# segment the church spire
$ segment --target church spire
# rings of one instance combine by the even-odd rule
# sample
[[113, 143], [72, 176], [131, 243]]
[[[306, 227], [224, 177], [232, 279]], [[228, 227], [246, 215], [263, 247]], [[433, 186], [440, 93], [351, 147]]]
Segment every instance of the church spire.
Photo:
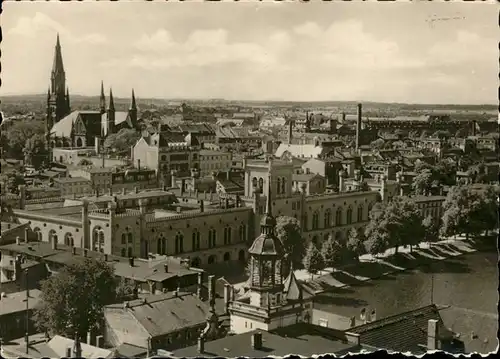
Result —
[[[59, 34], [57, 34], [57, 38], [56, 42], [54, 58], [53, 63], [52, 73], [53, 75], [60, 74], [64, 74], [64, 69], [62, 57], [61, 47], [60, 43]], [[52, 90], [55, 92], [55, 89]]]
[[69, 87], [66, 87], [66, 99], [67, 111], [69, 112], [71, 111], [70, 100], [69, 91]]
[[110, 87], [109, 103], [108, 109], [109, 111], [113, 111], [115, 110], [113, 97], [112, 90]]
[[132, 97], [130, 110], [137, 110], [136, 101], [135, 96], [134, 89], [132, 89]]
[[101, 114], [105, 112], [106, 110], [106, 102], [105, 98], [104, 89], [103, 81], [101, 81], [101, 85], [100, 102], [100, 106]]

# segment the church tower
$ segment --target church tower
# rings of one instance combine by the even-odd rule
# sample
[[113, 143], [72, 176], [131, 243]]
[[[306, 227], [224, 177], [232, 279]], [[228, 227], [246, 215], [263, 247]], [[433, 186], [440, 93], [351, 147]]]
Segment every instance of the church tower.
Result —
[[69, 90], [67, 89], [60, 42], [58, 34], [57, 37], [53, 65], [51, 73], [51, 80], [49, 92], [50, 95], [48, 100], [47, 121], [52, 126], [70, 113], [70, 109]]
[[101, 85], [100, 102], [100, 114], [102, 115], [106, 113], [106, 101], [104, 91], [103, 81], [101, 81]]
[[285, 251], [282, 242], [275, 234], [276, 220], [272, 214], [272, 206], [271, 185], [268, 185], [266, 212], [261, 221], [261, 233], [255, 240], [249, 250], [250, 260], [250, 277], [248, 283], [248, 291], [240, 299], [234, 299], [229, 305], [231, 331], [237, 334], [259, 329], [268, 331], [301, 322], [310, 317], [309, 311], [304, 305], [303, 291], [294, 274], [293, 269], [285, 280], [283, 272], [284, 258]]
[[137, 108], [135, 96], [133, 88], [132, 90], [132, 96], [131, 105], [128, 112], [133, 126], [135, 128], [137, 128]]

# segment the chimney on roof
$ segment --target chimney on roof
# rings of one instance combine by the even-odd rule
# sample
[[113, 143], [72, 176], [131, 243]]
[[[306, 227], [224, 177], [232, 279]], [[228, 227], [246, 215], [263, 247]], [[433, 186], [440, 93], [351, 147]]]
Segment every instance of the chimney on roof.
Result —
[[260, 332], [255, 332], [257, 333], [253, 333], [251, 339], [252, 348], [256, 350], [261, 350], [262, 348], [262, 333]]
[[210, 275], [208, 278], [208, 296], [209, 304], [212, 305], [215, 301], [215, 277], [214, 275]]
[[205, 341], [203, 335], [200, 335], [198, 338], [198, 352], [201, 354], [205, 353], [204, 352], [204, 347]]
[[24, 230], [24, 242], [27, 243], [29, 242], [29, 229], [27, 226]]
[[86, 344], [91, 345], [93, 345], [92, 340], [92, 335], [90, 331], [88, 332], [87, 333], [87, 340]]
[[167, 273], [169, 272], [169, 268], [168, 264], [164, 264], [164, 272]]
[[101, 335], [100, 335], [96, 337], [96, 346], [99, 348], [104, 348], [104, 337]]
[[198, 275], [197, 291], [197, 295], [200, 299], [202, 298], [202, 294], [203, 276], [203, 272], [199, 272]]
[[71, 347], [67, 347], [66, 350], [66, 358], [71, 358], [72, 356], [72, 349]]
[[130, 256], [132, 257], [129, 257], [129, 263], [130, 267], [134, 267], [134, 257]]
[[435, 319], [432, 319], [428, 320], [428, 325], [427, 348], [429, 351], [438, 349], [438, 321]]
[[224, 286], [224, 297], [225, 309], [227, 315], [229, 312], [229, 304], [231, 300], [231, 285], [230, 285], [226, 283]]
[[19, 245], [21, 244], [21, 241], [19, 236], [16, 236], [16, 244]]
[[87, 257], [88, 255], [88, 249], [84, 249], [83, 252], [84, 257]]

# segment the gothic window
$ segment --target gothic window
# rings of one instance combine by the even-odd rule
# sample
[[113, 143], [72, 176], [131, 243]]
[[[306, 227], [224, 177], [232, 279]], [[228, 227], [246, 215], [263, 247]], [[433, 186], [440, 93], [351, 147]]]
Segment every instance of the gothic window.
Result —
[[129, 232], [127, 235], [128, 237], [128, 243], [132, 243], [133, 241], [133, 237], [132, 233]]
[[258, 185], [258, 181], [256, 177], [253, 177], [252, 182], [252, 187], [254, 191], [255, 191]]
[[93, 231], [92, 236], [93, 249], [94, 251], [103, 252], [104, 250], [104, 232], [102, 228], [100, 227], [95, 227]]
[[121, 242], [122, 244], [126, 244], [126, 235], [124, 232], [121, 237]]
[[361, 204], [358, 208], [357, 213], [357, 222], [362, 222], [363, 220], [363, 209], [364, 209], [362, 205]]
[[281, 181], [281, 194], [285, 194], [286, 192], [286, 178], [283, 177]]
[[64, 244], [68, 246], [74, 246], [74, 242], [72, 233], [66, 233], [64, 239]]
[[176, 235], [175, 240], [175, 252], [176, 254], [181, 253], [183, 253], [183, 242], [184, 238], [182, 233], [178, 232]]
[[352, 208], [348, 208], [346, 218], [346, 224], [351, 224], [352, 222]]
[[263, 191], [264, 185], [263, 178], [260, 178], [258, 182], [259, 182], [259, 187], [261, 191]]
[[277, 194], [281, 194], [281, 183], [282, 179], [279, 177], [278, 176], [277, 183], [277, 188], [276, 192]]
[[216, 230], [213, 228], [212, 227], [209, 231], [208, 242], [209, 242], [208, 244], [209, 248], [214, 248], [216, 245]]
[[157, 252], [159, 255], [163, 255], [167, 254], [167, 243], [166, 239], [163, 234], [160, 234], [159, 238], [157, 240]]
[[242, 224], [239, 228], [239, 238], [240, 242], [242, 242], [246, 241], [246, 225]]
[[195, 229], [192, 234], [192, 250], [195, 251], [199, 250], [200, 248], [200, 232], [196, 229]]
[[336, 211], [335, 221], [335, 225], [338, 226], [342, 225], [342, 209], [340, 208], [339, 207]]
[[224, 245], [227, 245], [231, 243], [231, 239], [232, 231], [231, 227], [227, 226], [224, 229]]
[[324, 228], [329, 228], [331, 225], [331, 213], [330, 209], [328, 209], [325, 211], [324, 220]]
[[319, 228], [319, 215], [318, 211], [316, 211], [313, 213], [312, 222], [312, 229], [315, 230]]

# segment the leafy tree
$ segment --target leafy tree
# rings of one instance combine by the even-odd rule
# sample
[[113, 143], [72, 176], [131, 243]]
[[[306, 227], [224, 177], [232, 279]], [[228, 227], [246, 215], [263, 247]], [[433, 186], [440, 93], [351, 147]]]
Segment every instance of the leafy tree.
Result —
[[138, 141], [141, 136], [140, 132], [133, 129], [128, 129], [124, 128], [117, 133], [112, 134], [107, 137], [104, 143], [105, 148], [114, 150], [121, 153], [129, 151], [132, 146]]
[[444, 158], [438, 162], [434, 168], [434, 174], [436, 179], [439, 183], [444, 185], [451, 186], [456, 184], [456, 179], [455, 181], [456, 174], [458, 167], [456, 163], [452, 159], [448, 158]]
[[472, 190], [471, 186], [454, 186], [448, 193], [447, 197], [443, 205], [444, 212], [442, 218], [442, 225], [440, 229], [440, 235], [450, 237], [462, 233], [466, 234], [467, 240], [471, 234], [479, 234], [484, 228], [483, 220], [481, 217], [484, 213], [484, 206], [480, 195]]
[[352, 227], [348, 234], [347, 246], [347, 250], [348, 250], [352, 258], [355, 258], [358, 262], [360, 256], [366, 253], [365, 243], [364, 245], [365, 239], [363, 233]]
[[425, 169], [417, 174], [414, 178], [411, 185], [413, 193], [419, 195], [425, 195], [429, 193], [433, 182], [434, 176], [431, 170], [427, 169]]
[[499, 192], [499, 187], [490, 185], [488, 185], [484, 190], [479, 192], [480, 206], [478, 216], [482, 221], [483, 227], [482, 229], [486, 231], [487, 235], [489, 230], [493, 230], [498, 227], [498, 205], [500, 190]]
[[422, 217], [415, 203], [410, 199], [404, 199], [395, 201], [398, 205], [397, 212], [399, 216], [399, 221], [400, 225], [398, 229], [398, 233], [400, 240], [403, 245], [410, 245], [410, 253], [412, 250], [414, 245], [418, 245], [421, 240], [425, 238], [425, 229], [422, 223]]
[[41, 167], [43, 162], [46, 160], [48, 153], [46, 146], [46, 142], [44, 134], [35, 134], [26, 140], [25, 146], [23, 150], [24, 155], [26, 164], [32, 165], [37, 171]]
[[424, 228], [425, 232], [424, 240], [430, 244], [439, 240], [439, 221], [435, 219], [432, 215], [429, 215], [423, 219], [422, 224]]
[[337, 264], [342, 261], [343, 257], [343, 251], [342, 244], [334, 240], [330, 234], [327, 240], [323, 242], [320, 252], [323, 258], [324, 266], [327, 267], [333, 267]]
[[97, 330], [102, 319], [104, 306], [113, 302], [116, 298], [116, 281], [113, 268], [103, 261], [89, 258], [84, 261], [64, 268], [57, 274], [43, 281], [41, 287], [41, 305], [36, 309], [34, 318], [38, 328], [53, 334], [59, 334], [73, 338], [77, 335], [83, 338], [89, 330]]
[[283, 244], [285, 252], [285, 259], [288, 264], [293, 263], [294, 268], [301, 268], [301, 263], [305, 249], [303, 240], [301, 227], [299, 222], [296, 218], [285, 216], [279, 216], [277, 219], [276, 234]]
[[16, 121], [9, 127], [5, 129], [2, 129], [2, 134], [6, 137], [7, 145], [6, 152], [11, 156], [18, 159], [22, 159], [23, 151], [28, 139], [32, 138], [35, 135], [42, 135], [45, 133], [45, 129], [43, 121], [21, 120], [20, 121]]
[[305, 255], [303, 259], [303, 263], [304, 267], [307, 271], [307, 272], [311, 274], [311, 277], [319, 271], [325, 268], [324, 260], [322, 255], [314, 243], [310, 242]]
[[376, 228], [368, 231], [368, 235], [366, 240], [364, 243], [366, 252], [374, 256], [385, 252], [389, 247], [389, 237], [387, 233], [380, 230], [380, 229]]

